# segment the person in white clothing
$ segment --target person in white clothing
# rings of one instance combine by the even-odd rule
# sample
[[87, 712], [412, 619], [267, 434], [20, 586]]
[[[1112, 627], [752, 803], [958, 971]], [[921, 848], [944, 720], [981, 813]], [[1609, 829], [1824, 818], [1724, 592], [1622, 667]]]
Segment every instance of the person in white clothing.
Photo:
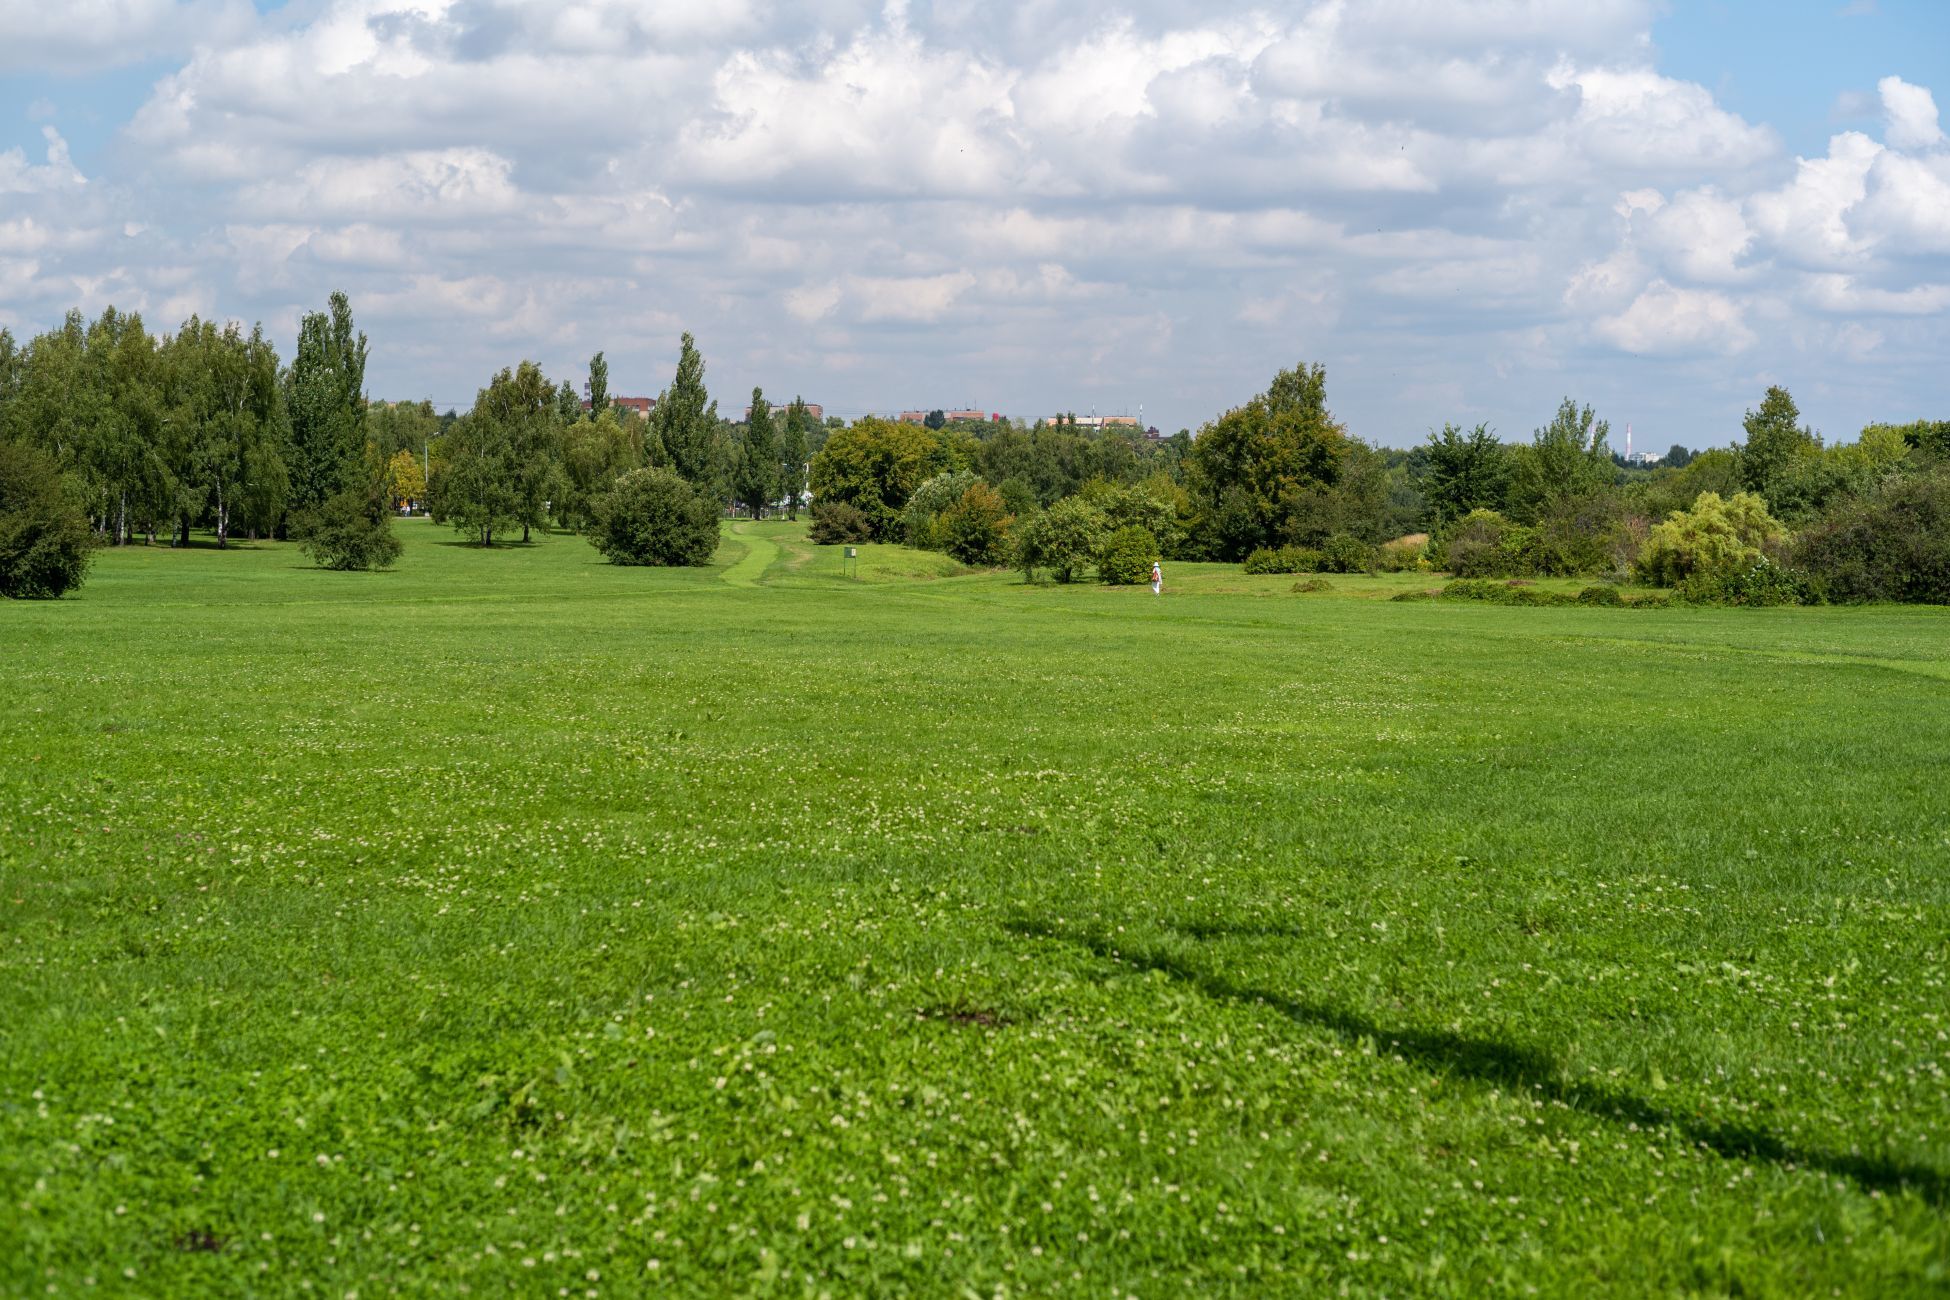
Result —
[[1159, 562], [1154, 561], [1151, 572], [1151, 585], [1154, 596], [1160, 594], [1162, 585], [1162, 570]]

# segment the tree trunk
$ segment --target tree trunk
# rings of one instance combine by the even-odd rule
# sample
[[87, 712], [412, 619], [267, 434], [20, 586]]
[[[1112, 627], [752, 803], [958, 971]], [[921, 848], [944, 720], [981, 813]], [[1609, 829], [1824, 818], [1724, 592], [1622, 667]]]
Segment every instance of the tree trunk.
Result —
[[228, 517], [221, 483], [217, 483], [216, 488], [216, 536], [219, 549], [227, 549], [227, 527]]
[[528, 523], [524, 522], [522, 532], [522, 544], [527, 545], [530, 540], [530, 532]]

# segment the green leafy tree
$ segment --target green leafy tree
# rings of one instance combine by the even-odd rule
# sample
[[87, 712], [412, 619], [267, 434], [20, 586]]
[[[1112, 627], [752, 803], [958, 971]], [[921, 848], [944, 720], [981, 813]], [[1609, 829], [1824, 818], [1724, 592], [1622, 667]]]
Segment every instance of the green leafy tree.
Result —
[[735, 461], [734, 486], [736, 498], [747, 506], [753, 519], [761, 518], [765, 510], [774, 504], [779, 494], [779, 477], [780, 467], [777, 430], [773, 413], [760, 388], [755, 387]]
[[908, 545], [920, 549], [941, 550], [946, 547], [941, 528], [942, 517], [979, 480], [971, 471], [951, 470], [930, 477], [914, 490], [902, 512], [902, 535]]
[[561, 433], [561, 472], [555, 486], [553, 510], [559, 525], [571, 529], [587, 529], [595, 523], [595, 503], [623, 474], [646, 465], [643, 424], [612, 404], [600, 415], [579, 420]]
[[369, 401], [366, 414], [367, 441], [373, 455], [383, 463], [390, 463], [397, 454], [404, 451], [422, 459], [423, 469], [433, 446], [443, 431], [443, 423], [430, 401], [404, 402]]
[[986, 484], [977, 482], [969, 486], [962, 494], [940, 517], [940, 531], [943, 549], [956, 560], [968, 565], [989, 565], [997, 563], [1004, 554], [1010, 515], [1000, 495]]
[[1950, 469], [1938, 468], [1930, 472], [1886, 479], [1868, 494], [1841, 502], [1797, 538], [1793, 550], [1794, 562], [1806, 570], [1817, 591], [1828, 600], [1847, 603], [1885, 601], [1950, 605]]
[[445, 436], [447, 459], [433, 486], [439, 511], [462, 533], [476, 538], [482, 546], [492, 546], [495, 533], [519, 526], [526, 543], [533, 528], [546, 526], [545, 507], [557, 478], [558, 430], [555, 390], [535, 364], [524, 360], [518, 367], [501, 371], [478, 395], [471, 412]]
[[1207, 425], [1192, 445], [1191, 476], [1201, 502], [1200, 547], [1219, 559], [1235, 561], [1279, 536], [1295, 502], [1307, 491], [1331, 488], [1339, 480], [1349, 447], [1345, 431], [1326, 408], [1324, 367], [1304, 365], [1280, 372], [1266, 391]]
[[1133, 585], [1147, 581], [1152, 566], [1159, 558], [1158, 541], [1145, 529], [1134, 524], [1113, 530], [1105, 538], [1096, 556], [1098, 575], [1103, 583], [1115, 585]]
[[86, 509], [106, 537], [115, 544], [126, 544], [138, 530], [153, 534], [158, 521], [170, 518], [177, 498], [171, 460], [181, 458], [165, 437], [157, 344], [138, 317], [109, 307], [92, 323], [71, 311], [59, 328], [36, 337], [28, 346], [8, 420], [25, 440], [49, 453], [80, 488]]
[[9, 329], [0, 326], [0, 442], [16, 438], [25, 441], [24, 435], [14, 433], [13, 410], [26, 370], [26, 355]]
[[681, 336], [680, 359], [671, 385], [662, 393], [651, 412], [651, 424], [658, 444], [676, 472], [688, 481], [715, 491], [720, 475], [714, 445], [718, 437], [717, 403], [711, 400], [704, 384], [705, 364], [690, 332]]
[[1745, 438], [1739, 459], [1743, 488], [1764, 497], [1774, 509], [1788, 503], [1790, 481], [1821, 448], [1820, 439], [1808, 428], [1799, 423], [1799, 410], [1785, 387], [1769, 386], [1758, 409], [1747, 411], [1743, 419]]
[[92, 542], [86, 517], [69, 499], [53, 456], [23, 443], [0, 440], [0, 596], [17, 599], [53, 599], [82, 584], [90, 560]]
[[1618, 476], [1607, 445], [1609, 433], [1608, 422], [1597, 419], [1593, 408], [1588, 405], [1581, 408], [1567, 396], [1549, 424], [1535, 431], [1531, 444], [1514, 448], [1508, 502], [1509, 515], [1523, 524], [1534, 523], [1561, 500], [1581, 496], [1611, 485]]
[[941, 443], [933, 433], [921, 427], [868, 416], [832, 434], [811, 463], [811, 483], [814, 496], [821, 501], [843, 502], [859, 510], [867, 519], [875, 541], [898, 540], [902, 512], [914, 490], [933, 473], [944, 467]]
[[392, 566], [402, 551], [402, 544], [392, 529], [386, 466], [375, 464], [368, 466], [357, 482], [333, 495], [311, 515], [302, 546], [320, 567], [340, 571], [361, 571]]
[[599, 351], [591, 359], [589, 365], [589, 415], [593, 418], [599, 418], [610, 406], [608, 387], [608, 366], [603, 352]]
[[1455, 424], [1446, 424], [1441, 431], [1429, 434], [1422, 488], [1431, 527], [1439, 527], [1443, 521], [1459, 520], [1477, 510], [1501, 511], [1507, 504], [1511, 473], [1510, 458], [1487, 424], [1479, 424], [1466, 434]]
[[1700, 495], [1689, 511], [1676, 512], [1652, 528], [1638, 564], [1643, 579], [1658, 585], [1679, 586], [1694, 578], [1713, 579], [1750, 567], [1761, 559], [1765, 550], [1785, 539], [1785, 528], [1769, 514], [1764, 499], [1753, 493], [1737, 493], [1728, 500], [1710, 491]]
[[270, 513], [288, 485], [279, 450], [288, 440], [288, 417], [276, 353], [259, 326], [246, 337], [235, 323], [221, 328], [192, 316], [160, 349], [160, 364], [176, 503], [179, 540], [186, 541], [192, 520], [208, 517], [220, 548], [227, 547], [234, 519], [242, 515], [251, 526]]
[[365, 334], [355, 331], [349, 300], [343, 292], [331, 293], [328, 312], [308, 312], [301, 320], [296, 351], [286, 379], [286, 403], [289, 414], [288, 441], [284, 454], [289, 480], [289, 506], [295, 514], [314, 510], [339, 491], [357, 485], [363, 471], [366, 441], [364, 384], [369, 345]]
[[1019, 522], [1011, 532], [1011, 564], [1024, 572], [1026, 580], [1034, 581], [1038, 569], [1048, 568], [1059, 583], [1072, 583], [1092, 564], [1109, 529], [1103, 512], [1080, 498], [1070, 496]]
[[597, 523], [589, 539], [613, 565], [694, 566], [709, 564], [719, 542], [718, 510], [714, 500], [669, 469], [650, 467], [627, 472], [596, 502]]
[[786, 412], [778, 446], [780, 494], [786, 505], [789, 519], [796, 520], [806, 489], [808, 460], [811, 454], [811, 442], [816, 426], [802, 397], [795, 397]]

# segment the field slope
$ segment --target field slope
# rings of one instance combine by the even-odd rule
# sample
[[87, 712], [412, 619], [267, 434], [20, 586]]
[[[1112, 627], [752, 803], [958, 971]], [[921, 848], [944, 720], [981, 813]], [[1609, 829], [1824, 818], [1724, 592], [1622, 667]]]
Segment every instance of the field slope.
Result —
[[322, 573], [287, 546], [109, 552], [77, 598], [0, 610], [0, 1294], [782, 1294], [1940, 1294], [1950, 1283], [1950, 793], [1950, 618], [1945, 611], [1516, 609], [1382, 601], [1393, 580], [1344, 579], [1312, 596], [1223, 567], [1169, 566], [1168, 590], [1037, 587], [895, 548], [864, 547], [857, 582], [794, 524], [737, 525], [711, 569], [616, 570], [574, 537], [484, 552], [416, 522], [394, 573]]

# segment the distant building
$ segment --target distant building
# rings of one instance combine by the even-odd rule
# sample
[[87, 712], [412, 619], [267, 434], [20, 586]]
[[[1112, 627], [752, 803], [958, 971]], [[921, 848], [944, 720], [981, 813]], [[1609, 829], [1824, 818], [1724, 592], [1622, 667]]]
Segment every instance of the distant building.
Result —
[[[613, 396], [609, 400], [610, 405], [633, 414], [647, 420], [656, 403], [656, 398], [644, 397]], [[586, 398], [582, 403], [582, 408], [586, 411], [592, 409], [592, 403]]]
[[[815, 423], [823, 423], [824, 417], [823, 406], [815, 403], [806, 403], [804, 407]], [[782, 403], [772, 407], [773, 414], [781, 417], [789, 407], [790, 403]], [[748, 405], [744, 410], [743, 419], [748, 422], [750, 418], [752, 408]]]
[[[1004, 418], [1002, 414], [973, 409], [950, 409], [941, 408], [944, 421], [949, 423], [962, 422], [1001, 422]], [[897, 418], [898, 423], [925, 424], [932, 411], [909, 410], [901, 412]]]
[[1045, 422], [1052, 425], [1067, 424], [1074, 418], [1075, 427], [1100, 430], [1109, 429], [1137, 429], [1141, 426], [1137, 416], [1119, 415], [1099, 416], [1095, 415], [1071, 417], [1067, 414], [1049, 417]]

